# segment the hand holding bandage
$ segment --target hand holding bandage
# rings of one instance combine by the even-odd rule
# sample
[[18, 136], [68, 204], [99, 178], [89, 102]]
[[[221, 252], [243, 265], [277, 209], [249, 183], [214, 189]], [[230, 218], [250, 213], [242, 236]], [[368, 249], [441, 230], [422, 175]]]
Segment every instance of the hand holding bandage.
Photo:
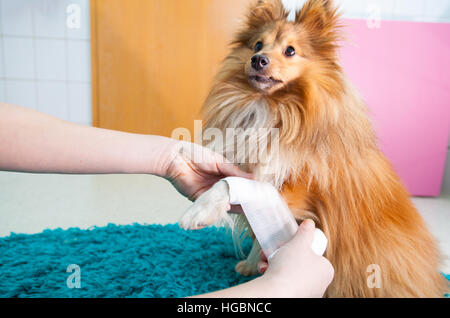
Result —
[[240, 205], [256, 238], [262, 249], [262, 260], [257, 268], [264, 273], [260, 280], [252, 281], [269, 285], [272, 294], [278, 297], [297, 295], [303, 297], [321, 297], [332, 280], [334, 271], [332, 266], [328, 260], [322, 256], [326, 248], [327, 240], [324, 234], [320, 230], [316, 229], [313, 220], [307, 220], [299, 227], [287, 206], [276, 189], [271, 184], [235, 177], [228, 177], [218, 182], [209, 190], [201, 195], [180, 221], [180, 226], [187, 229], [197, 229], [205, 226], [223, 222], [233, 226], [232, 220], [227, 212], [232, 205]]
[[[240, 205], [247, 219], [254, 234], [266, 256], [270, 258], [275, 251], [284, 244], [292, 239], [296, 232], [298, 227], [297, 223], [288, 207], [278, 192], [271, 184], [238, 177], [228, 177], [218, 182], [210, 189], [199, 197], [180, 220], [180, 226], [186, 229], [197, 229], [214, 224], [221, 223], [229, 224], [233, 228], [233, 222], [227, 213], [230, 209], [231, 205]], [[317, 255], [323, 255], [328, 241], [322, 231], [316, 229], [311, 247]]]
[[[241, 205], [249, 223], [265, 255], [270, 259], [279, 247], [292, 239], [297, 231], [298, 227], [297, 223], [285, 202], [283, 200], [276, 189], [271, 184], [237, 177], [229, 177], [222, 180], [226, 181], [229, 187], [229, 203], [232, 205]], [[327, 239], [321, 230], [315, 228], [314, 239], [310, 248], [318, 255], [323, 255], [327, 245]]]

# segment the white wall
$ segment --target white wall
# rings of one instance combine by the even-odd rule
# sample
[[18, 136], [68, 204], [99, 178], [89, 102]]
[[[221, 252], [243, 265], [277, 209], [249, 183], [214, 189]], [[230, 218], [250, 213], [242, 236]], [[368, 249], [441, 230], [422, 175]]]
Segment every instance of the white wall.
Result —
[[54, 115], [60, 118], [83, 124], [91, 124], [90, 32], [89, 27], [89, 0], [0, 0], [0, 101], [21, 105]]
[[372, 4], [380, 8], [382, 19], [397, 20], [422, 21], [431, 22], [450, 22], [450, 0], [337, 0], [341, 5], [347, 17], [366, 18]]
[[[381, 19], [392, 20], [424, 21], [427, 22], [450, 22], [450, 0], [334, 0], [341, 7], [344, 17], [349, 18], [366, 18], [373, 13], [373, 8], [379, 9]], [[306, 0], [282, 0], [286, 7], [290, 8], [301, 5]]]

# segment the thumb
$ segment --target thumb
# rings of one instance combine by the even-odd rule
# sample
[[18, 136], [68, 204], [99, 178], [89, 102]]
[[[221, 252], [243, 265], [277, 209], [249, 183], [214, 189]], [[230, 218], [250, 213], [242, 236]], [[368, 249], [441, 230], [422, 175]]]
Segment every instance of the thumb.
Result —
[[277, 250], [272, 255], [269, 260], [269, 264], [274, 255], [278, 254], [278, 252], [282, 250], [287, 251], [300, 251], [298, 250], [307, 251], [312, 251], [311, 247], [314, 237], [315, 224], [313, 220], [308, 219], [304, 221], [299, 226], [295, 235], [291, 240], [282, 246]]
[[294, 244], [298, 246], [306, 246], [309, 248], [311, 248], [314, 237], [315, 228], [315, 224], [313, 220], [309, 219], [307, 219], [303, 221], [299, 227], [295, 236], [292, 240], [292, 244]]

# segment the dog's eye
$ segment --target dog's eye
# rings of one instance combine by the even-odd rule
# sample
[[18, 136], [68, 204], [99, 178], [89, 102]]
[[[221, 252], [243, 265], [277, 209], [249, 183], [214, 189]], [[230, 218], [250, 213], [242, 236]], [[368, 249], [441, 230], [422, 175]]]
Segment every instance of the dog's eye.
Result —
[[295, 55], [296, 53], [295, 49], [291, 46], [290, 46], [288, 47], [287, 47], [284, 53], [286, 56], [290, 57]]
[[259, 52], [263, 47], [263, 43], [260, 41], [261, 42], [257, 42], [254, 49], [255, 52]]

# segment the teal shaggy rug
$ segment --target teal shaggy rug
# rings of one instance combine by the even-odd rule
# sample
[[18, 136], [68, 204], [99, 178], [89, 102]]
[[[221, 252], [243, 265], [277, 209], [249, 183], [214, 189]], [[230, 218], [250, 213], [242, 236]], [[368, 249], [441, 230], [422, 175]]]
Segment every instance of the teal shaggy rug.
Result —
[[[128, 226], [109, 225], [105, 227], [86, 230], [75, 229], [63, 230], [47, 230], [39, 234], [31, 235], [13, 235], [0, 239], [0, 297], [46, 297], [51, 298], [72, 297], [184, 297], [223, 289], [250, 280], [237, 274], [233, 269], [237, 261], [230, 232], [222, 228], [209, 228], [198, 231], [184, 231], [176, 225], [161, 226], [157, 225], [144, 226], [135, 224]], [[79, 272], [73, 268], [67, 271], [70, 264], [79, 265]], [[79, 273], [80, 288], [76, 288], [76, 277]], [[250, 248], [250, 242], [246, 242], [246, 249]]]
[[[182, 297], [210, 292], [236, 285], [252, 279], [240, 276], [233, 270], [237, 261], [230, 233], [222, 228], [209, 228], [198, 231], [184, 231], [176, 225], [161, 226], [157, 225], [144, 226], [135, 224], [127, 226], [110, 225], [100, 228], [95, 227], [89, 230], [72, 229], [66, 230], [47, 230], [42, 233], [33, 235], [13, 235], [0, 239], [0, 297], [46, 297], [50, 298], [83, 297]], [[249, 239], [244, 246], [244, 251], [248, 252], [251, 243]], [[70, 267], [74, 263], [79, 270]], [[76, 277], [79, 273], [79, 289]]]

